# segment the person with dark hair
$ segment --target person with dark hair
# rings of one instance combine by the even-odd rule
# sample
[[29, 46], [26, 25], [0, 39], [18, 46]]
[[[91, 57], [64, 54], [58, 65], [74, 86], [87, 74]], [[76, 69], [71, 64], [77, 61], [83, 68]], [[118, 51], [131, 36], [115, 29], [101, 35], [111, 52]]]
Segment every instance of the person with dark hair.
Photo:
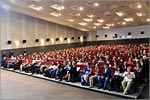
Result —
[[92, 69], [89, 64], [90, 63], [86, 62], [86, 66], [84, 70], [83, 75], [81, 77], [81, 85], [83, 85], [88, 86], [89, 84], [89, 77], [90, 77], [92, 73]]
[[9, 53], [9, 58], [11, 58], [14, 54], [15, 53], [11, 50]]
[[115, 71], [113, 76], [112, 77], [110, 81], [110, 85], [109, 89], [110, 91], [114, 89], [115, 90], [118, 92], [120, 92], [120, 88], [122, 79], [122, 73], [120, 67], [117, 67]]
[[[109, 68], [109, 64], [105, 64], [104, 67], [103, 72], [102, 70], [102, 75], [100, 76], [98, 76], [98, 89], [103, 88], [104, 90], [107, 89], [107, 85], [108, 85], [111, 74], [111, 70]], [[104, 80], [104, 84], [103, 81], [102, 80]]]

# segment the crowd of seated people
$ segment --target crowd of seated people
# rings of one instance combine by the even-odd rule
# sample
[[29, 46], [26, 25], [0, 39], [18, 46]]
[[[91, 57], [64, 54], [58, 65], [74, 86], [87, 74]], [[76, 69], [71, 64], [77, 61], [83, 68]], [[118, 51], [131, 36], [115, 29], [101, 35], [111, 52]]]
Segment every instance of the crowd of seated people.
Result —
[[113, 45], [101, 45], [87, 46], [83, 47], [58, 50], [47, 52], [41, 52], [37, 53], [20, 55], [19, 57], [12, 56], [9, 58], [5, 57], [6, 53], [2, 54], [2, 58], [1, 63], [5, 68], [14, 68], [14, 70], [19, 69], [20, 71], [31, 72], [32, 74], [37, 73], [43, 74], [46, 77], [52, 78], [59, 79], [59, 81], [65, 80], [68, 82], [81, 82], [81, 85], [88, 86], [91, 88], [97, 85], [98, 88], [108, 89], [111, 90], [115, 89], [117, 92], [121, 91], [121, 86], [123, 91], [123, 93], [127, 95], [128, 91], [132, 85], [134, 79], [137, 78], [138, 82], [142, 82], [141, 81], [142, 78], [146, 77], [146, 73], [149, 73], [149, 59], [148, 55], [149, 51], [149, 45], [148, 43], [144, 43], [142, 44], [135, 44]]

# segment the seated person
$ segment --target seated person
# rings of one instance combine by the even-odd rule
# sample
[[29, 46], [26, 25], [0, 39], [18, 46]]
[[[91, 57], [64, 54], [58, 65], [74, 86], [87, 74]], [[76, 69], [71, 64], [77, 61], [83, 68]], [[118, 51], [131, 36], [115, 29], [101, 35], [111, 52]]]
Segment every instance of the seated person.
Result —
[[5, 69], [7, 67], [7, 63], [6, 58], [5, 56], [1, 61], [1, 67], [2, 65]]
[[19, 69], [21, 64], [22, 64], [22, 57], [20, 56], [18, 61], [14, 64], [14, 70]]
[[117, 67], [114, 74], [111, 79], [110, 84], [109, 90], [113, 90], [114, 88], [118, 93], [120, 91], [120, 87], [122, 79], [122, 74], [120, 68], [121, 67]]
[[[98, 89], [101, 88], [105, 89], [103, 90], [107, 89], [107, 85], [108, 85], [111, 74], [111, 70], [109, 68], [109, 64], [105, 64], [104, 67], [104, 69], [102, 71], [102, 75], [100, 76], [98, 76]], [[104, 85], [103, 83], [102, 79], [103, 81], [104, 79]]]
[[16, 63], [16, 57], [12, 56], [11, 57], [11, 61], [7, 63], [7, 68], [13, 68], [15, 63]]
[[49, 67], [45, 69], [44, 76], [49, 77], [51, 77], [50, 72], [51, 74], [51, 70], [55, 67], [55, 62], [52, 62], [52, 63]]
[[135, 77], [135, 76], [134, 72], [131, 72], [132, 68], [130, 65], [127, 69], [128, 70], [124, 72], [122, 76], [124, 77], [123, 82], [122, 80], [123, 93], [123, 94], [127, 94], [128, 91], [132, 85], [133, 81], [133, 80]]
[[78, 70], [77, 72], [76, 62], [72, 62], [72, 66], [69, 72], [71, 82], [76, 82], [78, 79]]
[[62, 64], [59, 68], [58, 66], [59, 74], [57, 74], [59, 81], [62, 81], [63, 77], [67, 74], [67, 70], [66, 72], [65, 67], [67, 64], [68, 63], [64, 61], [63, 64], [63, 66]]
[[23, 71], [28, 72], [28, 68], [31, 67], [31, 66], [28, 59], [27, 60], [26, 58], [25, 63], [21, 64], [20, 67], [20, 71], [21, 71], [25, 70]]
[[72, 67], [72, 66], [71, 62], [67, 62], [69, 63], [63, 68], [65, 69], [67, 73], [66, 74], [63, 78], [66, 79], [67, 82], [71, 81], [70, 80], [70, 71]]
[[81, 77], [81, 85], [83, 85], [88, 86], [89, 84], [89, 80], [88, 80], [92, 73], [92, 68], [90, 67], [88, 62], [86, 62], [86, 66], [84, 70], [83, 75]]
[[96, 63], [95, 68], [95, 75], [94, 75], [90, 77], [89, 78], [90, 88], [92, 88], [94, 83], [94, 79], [98, 79], [98, 77], [100, 74], [100, 67], [99, 63]]

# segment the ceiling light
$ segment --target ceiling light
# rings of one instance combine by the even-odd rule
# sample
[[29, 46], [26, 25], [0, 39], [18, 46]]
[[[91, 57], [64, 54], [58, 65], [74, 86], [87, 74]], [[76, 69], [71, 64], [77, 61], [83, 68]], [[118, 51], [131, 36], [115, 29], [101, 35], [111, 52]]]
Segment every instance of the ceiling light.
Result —
[[89, 2], [86, 4], [90, 7], [98, 7], [100, 5], [98, 4], [100, 3], [96, 2], [91, 1], [93, 2]]
[[108, 27], [113, 26], [115, 25], [113, 24], [106, 24]]
[[140, 12], [135, 14], [137, 14], [137, 16], [142, 17], [140, 16], [145, 16], [146, 14], [147, 13]]
[[101, 23], [105, 22], [104, 21], [103, 19], [98, 19], [97, 21]]
[[115, 13], [119, 16], [123, 16], [127, 14], [123, 11], [119, 11]]
[[147, 21], [150, 22], [150, 18], [148, 18]]
[[133, 18], [125, 18], [123, 19], [127, 22], [133, 21]]
[[129, 8], [138, 9], [142, 8], [142, 5], [138, 2], [128, 5], [131, 7]]
[[43, 9], [43, 7], [42, 6], [38, 6], [33, 4], [31, 5], [30, 5], [27, 7], [34, 9], [34, 10], [38, 10], [38, 11]]
[[99, 26], [103, 24], [100, 23], [94, 23], [94, 25]]
[[57, 17], [61, 16], [61, 13], [55, 12], [54, 12], [50, 13], [50, 14]]
[[84, 22], [80, 22], [82, 23], [77, 23], [83, 26], [86, 26], [88, 24]]
[[111, 27], [108, 26], [106, 26], [101, 28], [105, 29], [109, 29]]
[[83, 7], [79, 7], [75, 5], [76, 6], [74, 6], [70, 8], [76, 11], [83, 11], [85, 9]]
[[73, 22], [75, 20], [71, 19], [67, 19], [68, 21]]
[[49, 6], [57, 10], [61, 10], [65, 9], [65, 7], [61, 5], [56, 4], [52, 4], [54, 5]]
[[118, 22], [119, 25], [126, 25], [126, 22]]
[[82, 20], [89, 22], [93, 21], [93, 19], [91, 18], [85, 18]]
[[72, 13], [71, 15], [74, 17], [79, 17], [80, 15], [80, 13]]
[[81, 11], [83, 10], [83, 7], [81, 7], [77, 8]]
[[95, 16], [92, 14], [87, 14], [88, 17], [93, 18]]

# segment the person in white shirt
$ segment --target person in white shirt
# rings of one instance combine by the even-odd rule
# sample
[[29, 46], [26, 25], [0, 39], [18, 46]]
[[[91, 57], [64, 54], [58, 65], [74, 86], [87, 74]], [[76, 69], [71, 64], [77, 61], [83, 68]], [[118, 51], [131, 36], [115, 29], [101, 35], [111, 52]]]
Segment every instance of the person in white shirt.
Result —
[[123, 94], [127, 94], [128, 91], [132, 85], [133, 81], [133, 80], [135, 77], [135, 76], [134, 72], [131, 72], [132, 67], [130, 66], [126, 69], [128, 70], [124, 72], [122, 76], [124, 77], [124, 78], [122, 82], [123, 92], [124, 90]]

